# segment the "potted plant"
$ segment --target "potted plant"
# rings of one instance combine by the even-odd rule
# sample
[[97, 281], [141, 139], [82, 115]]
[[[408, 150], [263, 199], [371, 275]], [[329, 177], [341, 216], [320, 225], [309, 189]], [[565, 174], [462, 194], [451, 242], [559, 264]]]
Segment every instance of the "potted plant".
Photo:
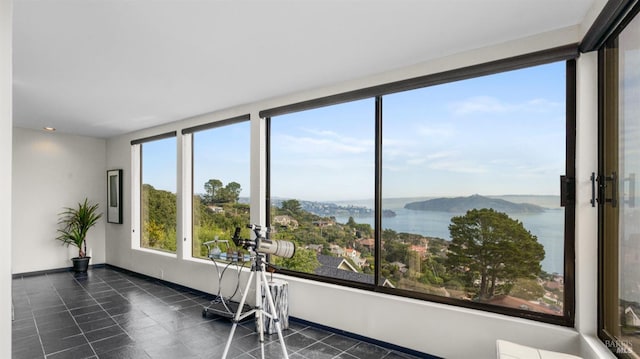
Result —
[[98, 204], [91, 204], [86, 197], [83, 203], [78, 203], [77, 208], [71, 208], [67, 207], [63, 212], [59, 214], [59, 219], [58, 224], [62, 226], [57, 230], [59, 235], [55, 238], [68, 246], [73, 245], [77, 247], [79, 252], [77, 257], [72, 258], [73, 266], [73, 270], [77, 272], [86, 272], [90, 258], [86, 256], [86, 236], [90, 228], [93, 227], [102, 216], [102, 213], [98, 213]]

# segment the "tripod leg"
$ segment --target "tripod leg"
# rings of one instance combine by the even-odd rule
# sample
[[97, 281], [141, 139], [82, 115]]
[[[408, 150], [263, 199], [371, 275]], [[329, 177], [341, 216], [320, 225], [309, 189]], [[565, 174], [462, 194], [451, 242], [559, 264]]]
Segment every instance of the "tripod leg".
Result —
[[232, 327], [227, 341], [225, 347], [223, 354], [222, 359], [226, 359], [236, 328], [240, 319], [240, 316], [245, 303], [248, 292], [255, 272], [251, 271], [249, 276], [245, 290], [243, 294], [234, 318]]
[[[263, 324], [264, 316], [262, 305], [261, 282], [262, 277], [260, 274], [256, 276], [255, 299], [255, 309], [256, 313], [255, 316], [255, 320], [256, 330], [258, 334], [261, 352], [261, 359], [265, 359], [264, 344], [264, 328]], [[256, 263], [256, 268], [258, 265]]]
[[279, 318], [271, 292], [267, 284], [268, 283], [266, 277], [265, 271], [264, 270], [260, 272], [263, 282], [265, 286], [265, 291], [269, 307], [270, 307], [270, 312], [271, 316], [274, 321], [276, 329], [279, 339], [283, 353], [285, 359], [289, 359], [283, 336]]
[[[262, 274], [265, 272], [261, 271], [256, 277], [255, 297], [256, 303], [255, 301], [256, 315], [256, 330], [259, 335], [259, 341], [263, 347], [264, 339], [264, 317], [262, 303], [262, 286], [261, 281], [263, 277]], [[262, 350], [263, 355], [264, 357], [264, 350]]]

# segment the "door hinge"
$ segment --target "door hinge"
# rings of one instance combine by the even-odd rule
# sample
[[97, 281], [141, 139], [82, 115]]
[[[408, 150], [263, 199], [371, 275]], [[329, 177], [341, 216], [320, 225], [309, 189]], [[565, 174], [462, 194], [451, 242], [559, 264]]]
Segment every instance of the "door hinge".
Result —
[[569, 177], [565, 175], [560, 175], [560, 206], [565, 207], [568, 205], [575, 205], [575, 177]]

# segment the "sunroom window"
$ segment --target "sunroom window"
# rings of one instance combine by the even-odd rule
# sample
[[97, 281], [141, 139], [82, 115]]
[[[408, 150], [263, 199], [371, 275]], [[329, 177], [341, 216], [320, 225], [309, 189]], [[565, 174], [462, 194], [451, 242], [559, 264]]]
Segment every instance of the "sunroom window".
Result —
[[[235, 248], [229, 240], [232, 236], [236, 227], [242, 228], [248, 233], [245, 228], [249, 221], [250, 137], [249, 115], [213, 123], [182, 131], [192, 135], [193, 180], [192, 225], [193, 225], [192, 256], [196, 258], [209, 258], [210, 251], [215, 250], [220, 252]], [[209, 243], [216, 240], [220, 242]]]
[[278, 238], [296, 242], [299, 249], [294, 259], [271, 259], [289, 274], [387, 293], [442, 302], [571, 326], [573, 314], [573, 232], [574, 222], [573, 181], [575, 157], [575, 60], [557, 61], [575, 57], [575, 49], [559, 56], [535, 54], [528, 59], [519, 58], [381, 86], [261, 112], [268, 122], [268, 182], [269, 222]]
[[177, 186], [176, 182], [177, 160], [177, 147], [175, 133], [171, 133], [131, 142], [138, 150], [133, 152], [139, 154], [139, 167], [138, 171], [139, 185], [134, 191], [139, 197], [139, 206], [134, 206], [140, 213], [138, 226], [139, 248], [153, 249], [175, 254], [177, 246], [176, 240], [177, 236]]

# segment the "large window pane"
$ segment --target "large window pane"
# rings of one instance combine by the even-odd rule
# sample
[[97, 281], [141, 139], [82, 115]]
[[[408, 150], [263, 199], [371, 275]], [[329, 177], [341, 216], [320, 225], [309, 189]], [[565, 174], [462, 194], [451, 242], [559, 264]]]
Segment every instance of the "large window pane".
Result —
[[640, 212], [638, 208], [639, 199], [636, 192], [637, 184], [636, 176], [640, 171], [640, 103], [638, 99], [640, 95], [640, 19], [637, 15], [618, 36], [617, 43], [606, 50], [605, 71], [606, 83], [604, 129], [602, 136], [604, 144], [602, 180], [608, 182], [602, 194], [603, 231], [602, 248], [604, 261], [601, 265], [604, 271], [601, 284], [603, 321], [600, 334], [611, 351], [618, 355], [629, 355], [624, 357], [640, 357], [640, 252]]
[[566, 172], [565, 62], [561, 62], [389, 95], [383, 97], [383, 125], [382, 230], [382, 275], [400, 289], [563, 316], [564, 286], [564, 209], [560, 207], [559, 176]]
[[176, 220], [177, 216], [176, 207], [176, 137], [172, 137], [163, 139], [141, 143], [141, 159], [142, 201], [141, 210], [142, 226], [141, 247], [155, 249], [175, 253], [176, 249]]
[[270, 222], [275, 231], [271, 237], [297, 242], [296, 254], [293, 259], [274, 258], [275, 263], [291, 270], [346, 280], [373, 284], [374, 258], [374, 234], [372, 222], [364, 223], [373, 219], [375, 144], [375, 107], [373, 98], [275, 117], [270, 120]]
[[[209, 253], [203, 243], [217, 239], [222, 240], [230, 240], [236, 227], [243, 228], [243, 238], [248, 238], [249, 211], [250, 131], [250, 121], [239, 122], [193, 133], [193, 230], [192, 253], [194, 257], [207, 258]], [[227, 243], [220, 243], [217, 249], [224, 251], [228, 250]], [[211, 250], [216, 246], [211, 245]]]
[[[574, 104], [566, 102], [574, 97], [575, 63], [563, 61], [442, 84], [444, 73], [368, 89], [374, 98], [308, 110], [304, 108], [366, 95], [359, 91], [264, 111], [270, 118], [269, 174], [270, 224], [277, 232], [275, 238], [298, 242], [299, 256], [290, 260], [277, 259], [277, 263], [288, 269], [343, 280], [376, 285], [378, 291], [571, 325], [573, 306], [573, 255], [564, 251], [573, 247], [574, 212], [572, 178], [575, 172]], [[485, 72], [470, 68], [460, 71], [460, 76]], [[486, 65], [489, 71], [498, 71], [503, 64]], [[402, 87], [415, 89], [398, 92]]]

